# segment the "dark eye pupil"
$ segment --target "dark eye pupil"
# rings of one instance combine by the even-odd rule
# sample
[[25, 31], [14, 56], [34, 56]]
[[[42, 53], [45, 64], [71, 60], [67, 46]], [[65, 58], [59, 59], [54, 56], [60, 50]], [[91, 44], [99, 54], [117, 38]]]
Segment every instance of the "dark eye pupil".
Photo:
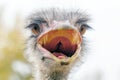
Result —
[[37, 30], [38, 30], [38, 25], [34, 25], [34, 29]]
[[84, 31], [82, 30], [85, 28], [81, 27], [80, 31]]
[[36, 24], [34, 24], [34, 28], [33, 26], [34, 30], [39, 31], [39, 26]]

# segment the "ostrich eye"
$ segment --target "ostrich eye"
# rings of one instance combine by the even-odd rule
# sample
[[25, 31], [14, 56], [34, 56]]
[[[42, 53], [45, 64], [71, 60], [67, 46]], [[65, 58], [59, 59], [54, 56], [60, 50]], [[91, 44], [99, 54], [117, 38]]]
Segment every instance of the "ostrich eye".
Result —
[[32, 24], [30, 25], [31, 29], [31, 30], [34, 35], [38, 35], [40, 33], [40, 29], [38, 24]]
[[82, 36], [86, 31], [86, 29], [87, 29], [85, 25], [81, 25], [80, 30], [79, 30]]
[[80, 30], [81, 35], [82, 35], [87, 31], [85, 30], [92, 29], [89, 25], [85, 24], [82, 24], [80, 27], [79, 32]]

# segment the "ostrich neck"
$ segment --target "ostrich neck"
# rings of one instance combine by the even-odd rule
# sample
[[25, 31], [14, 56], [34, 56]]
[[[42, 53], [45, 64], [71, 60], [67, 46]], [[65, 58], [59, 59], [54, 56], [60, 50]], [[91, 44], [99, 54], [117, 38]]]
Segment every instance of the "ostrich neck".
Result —
[[56, 71], [51, 71], [47, 73], [46, 71], [46, 73], [44, 72], [43, 71], [41, 76], [43, 79], [41, 80], [67, 80], [68, 73], [65, 69], [64, 71], [54, 70]]
[[69, 71], [68, 68], [66, 69], [62, 69], [58, 70], [54, 69], [50, 70], [46, 70], [44, 69], [43, 71], [43, 69], [36, 72], [34, 72], [38, 74], [35, 76], [35, 80], [67, 80], [68, 75]]
[[60, 72], [56, 71], [52, 73], [51, 73], [48, 79], [49, 80], [67, 80], [67, 76], [64, 72]]

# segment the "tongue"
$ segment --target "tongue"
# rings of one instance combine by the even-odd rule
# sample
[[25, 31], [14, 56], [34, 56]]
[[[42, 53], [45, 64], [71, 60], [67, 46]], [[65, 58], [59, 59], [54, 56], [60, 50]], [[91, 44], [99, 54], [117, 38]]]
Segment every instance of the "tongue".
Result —
[[60, 59], [62, 59], [66, 57], [63, 53], [54, 52], [53, 55]]

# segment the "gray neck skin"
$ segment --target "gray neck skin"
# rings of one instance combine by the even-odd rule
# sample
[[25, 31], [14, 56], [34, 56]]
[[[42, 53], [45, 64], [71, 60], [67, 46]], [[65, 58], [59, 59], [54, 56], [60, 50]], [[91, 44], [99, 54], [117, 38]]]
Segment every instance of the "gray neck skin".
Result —
[[50, 78], [49, 76], [48, 80], [67, 80], [67, 75], [63, 72], [56, 72], [58, 71], [54, 72], [51, 74], [50, 73]]
[[57, 71], [48, 72], [48, 73], [45, 71], [41, 73], [42, 75], [41, 74], [41, 79], [39, 80], [67, 80], [68, 72], [69, 71], [63, 70], [61, 71], [57, 70], [59, 71], [55, 70]]
[[35, 80], [67, 80], [67, 79], [69, 72], [70, 69], [68, 68], [64, 68], [62, 69], [56, 69], [58, 70], [54, 69], [48, 69], [50, 70], [46, 69], [48, 70], [42, 69], [43, 70], [39, 69], [39, 72], [37, 69], [35, 73], [36, 74], [35, 76]]

